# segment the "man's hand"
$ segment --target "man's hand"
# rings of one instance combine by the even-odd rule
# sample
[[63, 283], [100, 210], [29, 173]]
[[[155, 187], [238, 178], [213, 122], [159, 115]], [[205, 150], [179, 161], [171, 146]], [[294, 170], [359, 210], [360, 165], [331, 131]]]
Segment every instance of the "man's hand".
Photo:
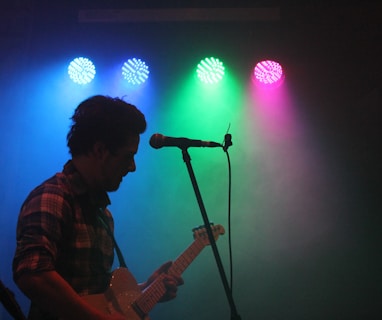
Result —
[[157, 277], [163, 274], [163, 284], [165, 285], [166, 291], [159, 301], [159, 302], [163, 302], [171, 300], [175, 298], [177, 293], [178, 286], [183, 285], [184, 281], [180, 275], [171, 275], [167, 274], [168, 269], [172, 266], [172, 261], [168, 261], [161, 266], [150, 276], [146, 282], [140, 285], [141, 290], [143, 290], [149, 286], [153, 282], [157, 279]]

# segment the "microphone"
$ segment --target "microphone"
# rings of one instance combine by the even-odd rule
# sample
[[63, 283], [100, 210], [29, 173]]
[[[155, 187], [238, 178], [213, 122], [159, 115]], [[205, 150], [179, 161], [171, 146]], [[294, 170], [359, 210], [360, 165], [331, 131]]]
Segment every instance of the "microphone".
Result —
[[151, 135], [150, 142], [150, 146], [156, 149], [158, 149], [164, 147], [168, 147], [172, 146], [182, 148], [180, 149], [185, 149], [189, 147], [223, 147], [220, 143], [208, 141], [197, 140], [185, 138], [169, 137], [163, 135], [158, 133]]

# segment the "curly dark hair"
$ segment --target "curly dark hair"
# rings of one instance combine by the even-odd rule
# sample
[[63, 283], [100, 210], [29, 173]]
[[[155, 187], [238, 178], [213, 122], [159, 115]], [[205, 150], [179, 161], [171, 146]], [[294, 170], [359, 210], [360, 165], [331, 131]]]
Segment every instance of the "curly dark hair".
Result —
[[144, 116], [142, 112], [138, 110], [136, 106], [130, 104], [119, 98], [114, 98], [101, 95], [96, 95], [85, 100], [79, 104], [71, 118], [72, 124], [67, 135], [67, 145], [72, 156], [88, 154], [91, 150], [96, 142], [100, 141], [104, 143], [110, 152], [114, 153], [127, 142], [129, 136], [143, 133], [146, 129], [147, 124]]

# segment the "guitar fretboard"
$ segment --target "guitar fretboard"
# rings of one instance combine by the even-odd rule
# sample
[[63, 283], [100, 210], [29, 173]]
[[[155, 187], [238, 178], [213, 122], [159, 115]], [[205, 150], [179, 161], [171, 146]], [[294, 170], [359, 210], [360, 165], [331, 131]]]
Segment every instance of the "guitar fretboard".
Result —
[[[144, 314], [148, 314], [156, 304], [161, 298], [166, 291], [163, 280], [166, 275], [162, 274], [149, 286], [135, 302], [134, 305], [135, 308], [139, 308], [139, 311]], [[167, 274], [174, 275], [181, 275], [199, 254], [203, 249], [206, 245], [198, 239], [196, 239], [173, 263], [169, 269]]]

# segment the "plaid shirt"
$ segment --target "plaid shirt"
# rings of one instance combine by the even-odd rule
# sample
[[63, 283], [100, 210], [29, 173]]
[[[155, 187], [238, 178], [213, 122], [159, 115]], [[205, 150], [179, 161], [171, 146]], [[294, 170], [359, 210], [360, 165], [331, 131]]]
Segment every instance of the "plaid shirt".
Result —
[[99, 293], [105, 291], [109, 283], [110, 274], [114, 256], [113, 247], [113, 241], [98, 219], [102, 207], [104, 220], [109, 226], [112, 233], [114, 228], [113, 221], [111, 214], [106, 208], [110, 201], [106, 191], [98, 194], [91, 194], [70, 160], [64, 167], [63, 172], [57, 174], [43, 183], [31, 192], [22, 206], [17, 227], [17, 246], [13, 264], [14, 279], [17, 280], [22, 274], [56, 270], [80, 295]]

